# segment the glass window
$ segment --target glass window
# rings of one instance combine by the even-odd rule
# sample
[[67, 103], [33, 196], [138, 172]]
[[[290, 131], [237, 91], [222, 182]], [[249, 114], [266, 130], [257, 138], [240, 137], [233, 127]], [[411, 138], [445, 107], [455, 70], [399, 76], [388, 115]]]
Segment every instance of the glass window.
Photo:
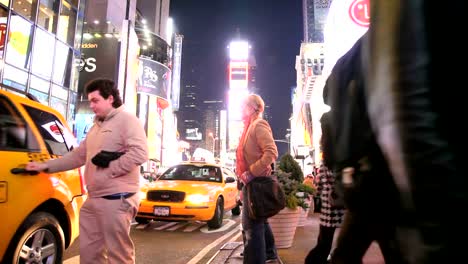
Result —
[[6, 6], [9, 6], [9, 0], [0, 0], [0, 3]]
[[77, 19], [77, 24], [76, 28], [74, 45], [74, 49], [79, 50], [81, 50], [82, 36], [84, 25], [84, 9], [78, 12]]
[[25, 17], [31, 21], [34, 21], [35, 19], [37, 4], [37, 0], [13, 0], [11, 9], [15, 11], [16, 13], [20, 14]]
[[65, 117], [66, 117], [67, 111], [66, 112], [67, 106], [67, 102], [59, 99], [55, 97], [51, 97], [51, 99], [50, 106], [56, 110]]
[[[78, 7], [78, 4], [79, 0], [67, 0], [67, 2], [71, 3], [74, 7]], [[85, 1], [80, 1], [83, 2]]]
[[48, 94], [46, 94], [37, 90], [30, 88], [29, 91], [29, 93], [33, 95], [39, 102], [45, 105], [49, 105], [48, 104], [49, 97]]
[[42, 27], [46, 30], [55, 34], [57, 31], [57, 21], [60, 2], [60, 0], [40, 0], [39, 5], [37, 24]]
[[28, 78], [28, 73], [24, 71], [6, 64], [4, 67], [3, 84], [22, 91], [25, 91], [26, 89]]
[[50, 154], [57, 155], [63, 155], [73, 149], [76, 145], [76, 140], [73, 135], [60, 121], [54, 114], [29, 106], [23, 105], [27, 112], [28, 112], [43, 138], [47, 148]]
[[4, 97], [0, 97], [0, 149], [36, 150], [39, 149], [37, 141], [27, 124], [23, 118], [8, 100], [8, 99]]
[[50, 79], [52, 72], [53, 61], [55, 41], [55, 37], [47, 32], [41, 29], [37, 28], [35, 33], [35, 37], [32, 59], [32, 72], [45, 78]]
[[6, 61], [13, 65], [18, 67], [27, 69], [29, 64], [29, 59], [31, 47], [32, 24], [23, 18], [17, 15], [13, 15], [11, 16], [9, 37], [7, 46]]
[[[67, 121], [70, 125], [74, 126], [75, 124], [75, 114], [76, 104], [77, 94], [72, 92], [70, 94], [70, 101], [68, 110]], [[75, 135], [76, 137], [76, 134]]]
[[55, 97], [56, 97], [65, 101], [69, 100], [68, 99], [68, 90], [56, 85], [53, 85], [52, 88], [51, 94]]
[[80, 52], [78, 51], [74, 51], [73, 64], [71, 70], [71, 75], [70, 80], [71, 78], [70, 88], [69, 86], [70, 90], [71, 90], [76, 92], [78, 89], [79, 78], [80, 72], [80, 62], [81, 64], [80, 56]]
[[73, 54], [71, 49], [65, 44], [57, 40], [56, 45], [55, 54], [54, 58], [54, 62], [53, 81], [58, 84], [69, 88], [70, 82], [70, 78], [72, 63]]
[[48, 105], [49, 97], [50, 82], [42, 79], [33, 75], [31, 75], [30, 80], [30, 86], [29, 93], [33, 94], [40, 102], [46, 105]]
[[8, 12], [5, 8], [1, 7], [0, 8], [0, 59], [4, 58], [3, 57], [4, 48], [6, 39], [6, 33], [8, 21]]
[[71, 6], [70, 4], [65, 1], [62, 1], [62, 9], [60, 13], [59, 23], [59, 27], [57, 35], [60, 39], [72, 46], [74, 45], [75, 30], [77, 13], [76, 9]]

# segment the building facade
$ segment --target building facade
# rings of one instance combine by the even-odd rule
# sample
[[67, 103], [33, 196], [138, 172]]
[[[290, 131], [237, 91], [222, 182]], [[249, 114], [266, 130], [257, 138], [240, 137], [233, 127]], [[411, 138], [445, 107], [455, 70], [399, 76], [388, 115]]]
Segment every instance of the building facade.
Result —
[[44, 104], [51, 106], [65, 116], [70, 123], [74, 125], [74, 114], [78, 98], [78, 87], [79, 69], [85, 65], [80, 61], [81, 55], [81, 39], [83, 27], [86, 0], [21, 1], [17, 0], [0, 0], [0, 72], [1, 88], [21, 94], [31, 94]]

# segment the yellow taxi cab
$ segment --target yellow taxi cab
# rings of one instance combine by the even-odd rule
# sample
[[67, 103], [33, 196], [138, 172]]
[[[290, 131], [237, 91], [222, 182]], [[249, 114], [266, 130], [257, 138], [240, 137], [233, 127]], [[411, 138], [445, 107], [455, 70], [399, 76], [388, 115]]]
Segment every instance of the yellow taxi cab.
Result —
[[0, 154], [2, 158], [0, 170], [0, 263], [62, 263], [63, 254], [66, 248], [71, 245], [79, 233], [79, 210], [86, 197], [84, 187], [79, 169], [52, 174], [24, 170], [25, 166], [29, 161], [43, 161], [60, 156], [72, 150], [76, 145], [76, 141], [63, 116], [58, 112], [51, 108], [33, 100], [32, 95], [28, 98], [19, 96], [6, 91], [0, 90]]
[[155, 182], [147, 183], [142, 186], [140, 196], [142, 198], [136, 219], [137, 223], [146, 223], [153, 219], [158, 220], [187, 221], [203, 221], [207, 222], [209, 228], [215, 229], [222, 226], [224, 213], [229, 210], [235, 215], [240, 215], [239, 196], [239, 191], [237, 188], [237, 177], [232, 171], [215, 163], [197, 162], [184, 162], [168, 168]]

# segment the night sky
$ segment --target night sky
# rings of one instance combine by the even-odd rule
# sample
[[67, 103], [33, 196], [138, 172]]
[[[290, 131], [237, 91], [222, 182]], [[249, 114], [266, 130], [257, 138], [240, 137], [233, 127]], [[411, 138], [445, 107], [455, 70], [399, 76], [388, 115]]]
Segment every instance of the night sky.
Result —
[[[182, 61], [182, 80], [184, 76], [184, 72], [195, 66], [200, 75], [200, 99], [224, 99], [227, 88], [227, 74], [228, 44], [236, 35], [237, 28], [239, 29], [241, 37], [247, 39], [251, 44], [257, 63], [257, 87], [266, 104], [270, 106], [271, 124], [275, 139], [283, 139], [289, 126], [289, 120], [291, 113], [291, 91], [296, 85], [295, 56], [299, 54], [300, 44], [303, 38], [302, 7], [302, 0], [170, 0], [170, 15], [174, 20], [177, 33], [184, 35]], [[287, 148], [286, 144], [277, 143], [280, 154], [285, 153]]]

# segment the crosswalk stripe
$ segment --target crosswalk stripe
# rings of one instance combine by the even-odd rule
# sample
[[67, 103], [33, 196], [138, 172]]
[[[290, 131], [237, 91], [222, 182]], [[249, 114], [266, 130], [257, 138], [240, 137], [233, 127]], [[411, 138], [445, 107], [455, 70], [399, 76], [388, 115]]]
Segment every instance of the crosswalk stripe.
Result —
[[158, 227], [154, 228], [154, 230], [160, 230], [160, 231], [165, 229], [166, 228], [170, 227], [177, 224], [177, 222], [168, 222], [168, 223]]
[[202, 227], [207, 224], [204, 222], [196, 222], [192, 223], [189, 227], [188, 225], [183, 231], [184, 232], [191, 232]]
[[175, 225], [167, 229], [166, 231], [174, 231], [187, 225], [189, 223], [185, 222], [179, 222], [181, 223], [177, 223], [177, 225]]

